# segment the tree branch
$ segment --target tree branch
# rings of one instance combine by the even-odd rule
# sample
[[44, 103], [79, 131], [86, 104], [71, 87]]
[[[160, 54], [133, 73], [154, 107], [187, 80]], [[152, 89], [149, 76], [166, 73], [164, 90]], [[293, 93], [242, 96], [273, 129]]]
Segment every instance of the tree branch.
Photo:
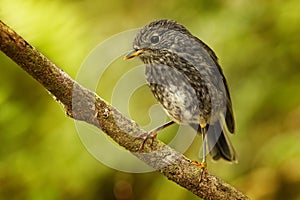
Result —
[[248, 197], [230, 185], [226, 183], [219, 178], [214, 176], [209, 173], [199, 181], [200, 172], [200, 168], [193, 164], [185, 157], [181, 153], [177, 152], [158, 140], [154, 140], [152, 147], [148, 141], [141, 153], [137, 151], [142, 141], [136, 140], [136, 136], [143, 134], [144, 132], [136, 123], [125, 117], [116, 109], [106, 102], [93, 92], [88, 90], [80, 85], [43, 55], [28, 43], [20, 36], [2, 22], [0, 20], [0, 49], [23, 69], [47, 89], [65, 108], [67, 115], [77, 120], [84, 121], [97, 127], [103, 131], [121, 146], [125, 148], [147, 164], [157, 170], [171, 180], [204, 199], [248, 199]]

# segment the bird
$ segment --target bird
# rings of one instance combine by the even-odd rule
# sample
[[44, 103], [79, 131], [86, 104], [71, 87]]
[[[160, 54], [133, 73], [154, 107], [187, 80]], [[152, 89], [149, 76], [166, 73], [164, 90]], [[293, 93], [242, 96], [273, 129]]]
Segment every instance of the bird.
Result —
[[227, 82], [216, 55], [212, 49], [200, 39], [193, 35], [184, 26], [173, 20], [164, 19], [154, 21], [141, 28], [134, 38], [133, 44], [133, 48], [124, 58], [124, 61], [138, 56], [145, 65], [145, 75], [148, 85], [154, 96], [162, 106], [171, 120], [168, 122], [147, 133], [141, 146], [143, 148], [144, 143], [149, 139], [154, 139], [159, 131], [175, 123], [179, 124], [188, 125], [194, 129], [201, 135], [203, 140], [202, 151], [203, 154], [202, 161], [199, 165], [205, 168], [206, 164], [206, 156], [209, 152], [213, 160], [223, 159], [230, 162], [234, 162], [237, 160], [235, 151], [228, 137], [227, 132], [235, 133], [235, 123], [231, 99]]

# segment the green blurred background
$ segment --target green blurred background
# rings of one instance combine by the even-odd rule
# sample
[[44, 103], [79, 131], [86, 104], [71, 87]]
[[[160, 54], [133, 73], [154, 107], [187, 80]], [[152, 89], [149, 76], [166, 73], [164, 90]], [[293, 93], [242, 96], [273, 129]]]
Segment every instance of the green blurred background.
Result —
[[[230, 86], [237, 127], [236, 135], [230, 137], [238, 153], [239, 164], [232, 164], [222, 161], [215, 163], [209, 161], [209, 170], [235, 186], [254, 199], [300, 199], [300, 37], [300, 0], [256, 0], [251, 1], [229, 0], [207, 0], [123, 1], [119, 0], [101, 1], [82, 0], [70, 1], [0, 0], [0, 19], [7, 24], [74, 78], [88, 53], [97, 45], [114, 34], [131, 29], [141, 27], [153, 20], [164, 18], [173, 19], [183, 24], [194, 34], [211, 46], [217, 54]], [[198, 199], [193, 194], [171, 182], [157, 172], [142, 174], [132, 174], [117, 171], [104, 165], [89, 154], [80, 140], [72, 119], [68, 118], [59, 104], [34, 80], [1, 52], [0, 60], [0, 199], [146, 199], [175, 199]], [[142, 125], [149, 123], [148, 108], [155, 101], [147, 87], [142, 87], [134, 95], [130, 105], [131, 117]], [[105, 81], [97, 88], [97, 93], [109, 101], [114, 82], [129, 69], [128, 64], [120, 59], [113, 63], [119, 67], [107, 71]], [[201, 143], [199, 137], [185, 154], [190, 158], [196, 160]], [[173, 126], [160, 135], [160, 139], [167, 142], [177, 126]]]

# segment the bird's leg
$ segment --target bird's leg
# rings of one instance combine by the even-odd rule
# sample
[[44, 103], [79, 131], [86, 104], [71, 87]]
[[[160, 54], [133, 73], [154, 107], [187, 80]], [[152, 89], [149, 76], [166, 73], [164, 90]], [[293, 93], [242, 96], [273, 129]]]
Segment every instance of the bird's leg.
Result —
[[144, 148], [144, 146], [148, 139], [151, 139], [151, 145], [152, 145], [154, 140], [156, 137], [158, 132], [171, 125], [175, 123], [174, 121], [170, 121], [154, 129], [147, 133], [145, 133], [141, 136], [139, 138], [143, 139], [143, 141], [139, 148], [139, 152], [140, 151]]
[[206, 128], [205, 126], [201, 126], [200, 128], [200, 132], [202, 136], [203, 141], [202, 156], [203, 154], [202, 161], [201, 163], [200, 163], [196, 161], [192, 161], [192, 164], [194, 164], [199, 167], [201, 168], [200, 181], [202, 180], [206, 173], [206, 169], [207, 165], [206, 161], [207, 145], [207, 140], [206, 135], [207, 133]]
[[199, 128], [201, 129], [200, 132], [203, 140], [202, 153], [202, 159], [201, 163], [200, 163], [196, 161], [193, 161], [191, 162], [201, 168], [205, 169], [207, 165], [206, 160], [207, 145], [206, 132], [205, 128]]
[[202, 166], [206, 168], [206, 158], [207, 142], [206, 133], [205, 126], [203, 129], [201, 126], [201, 131], [203, 142], [203, 153], [202, 151], [203, 155], [201, 164], [204, 165]]

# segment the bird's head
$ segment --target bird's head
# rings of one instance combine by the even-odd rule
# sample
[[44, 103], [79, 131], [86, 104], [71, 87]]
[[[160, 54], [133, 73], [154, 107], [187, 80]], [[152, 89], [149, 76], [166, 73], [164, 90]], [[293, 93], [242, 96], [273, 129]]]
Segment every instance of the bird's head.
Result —
[[150, 23], [141, 29], [137, 34], [134, 40], [133, 45], [133, 50], [128, 53], [124, 58], [125, 60], [139, 56], [143, 60], [151, 58], [153, 59], [161, 57], [163, 53], [171, 52], [172, 53], [176, 53], [182, 49], [186, 44], [189, 39], [188, 39], [191, 35], [187, 29], [183, 26], [172, 20], [159, 20]]

